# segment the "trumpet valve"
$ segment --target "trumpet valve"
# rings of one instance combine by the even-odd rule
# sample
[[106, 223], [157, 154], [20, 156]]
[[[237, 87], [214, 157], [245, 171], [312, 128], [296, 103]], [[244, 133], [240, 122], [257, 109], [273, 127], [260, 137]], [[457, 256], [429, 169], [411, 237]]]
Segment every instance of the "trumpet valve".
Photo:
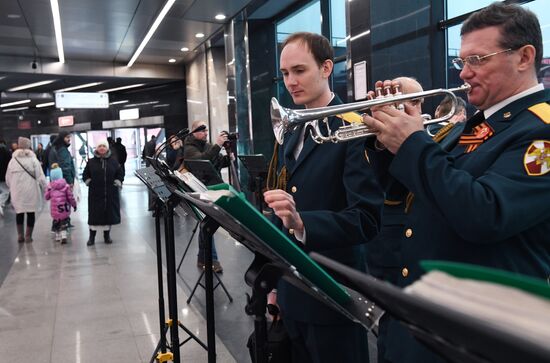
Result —
[[[393, 87], [393, 95], [396, 96], [402, 95], [400, 84], [394, 84]], [[395, 108], [403, 112], [404, 112], [405, 108], [403, 103], [398, 103], [394, 104], [394, 106]]]

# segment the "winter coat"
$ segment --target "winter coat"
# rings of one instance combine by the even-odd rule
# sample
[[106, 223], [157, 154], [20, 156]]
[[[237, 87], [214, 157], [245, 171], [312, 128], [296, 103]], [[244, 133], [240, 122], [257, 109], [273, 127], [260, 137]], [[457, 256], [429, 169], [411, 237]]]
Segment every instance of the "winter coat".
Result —
[[88, 161], [82, 175], [84, 182], [89, 186], [88, 201], [88, 225], [108, 225], [119, 224], [121, 220], [120, 213], [120, 209], [119, 188], [122, 184], [123, 176], [123, 172], [116, 160], [111, 157], [110, 150], [106, 155], [102, 157], [95, 153], [93, 158]]
[[40, 164], [35, 155], [30, 149], [18, 149], [12, 154], [12, 158], [9, 163], [6, 174], [6, 183], [10, 191], [12, 205], [17, 213], [36, 212], [41, 209], [42, 197], [42, 191], [46, 186], [46, 180]]
[[48, 157], [49, 167], [54, 163], [58, 163], [63, 172], [63, 177], [67, 182], [67, 183], [72, 185], [74, 183], [75, 175], [75, 169], [73, 160], [71, 155], [66, 146], [62, 146], [58, 148], [54, 147], [50, 148], [50, 153]]
[[7, 169], [9, 161], [10, 161], [11, 157], [10, 153], [6, 145], [2, 144], [0, 144], [0, 182], [4, 182]]
[[50, 207], [51, 217], [55, 220], [63, 220], [69, 217], [71, 212], [71, 206], [76, 209], [76, 201], [70, 187], [64, 179], [59, 179], [52, 182], [48, 186], [45, 195], [45, 199], [50, 201]]

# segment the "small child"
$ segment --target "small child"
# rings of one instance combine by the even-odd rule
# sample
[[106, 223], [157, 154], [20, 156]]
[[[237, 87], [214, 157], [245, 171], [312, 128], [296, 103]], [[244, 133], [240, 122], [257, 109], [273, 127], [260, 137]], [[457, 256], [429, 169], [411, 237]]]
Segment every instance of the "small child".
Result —
[[50, 182], [47, 187], [45, 195], [45, 200], [51, 200], [50, 207], [51, 216], [53, 220], [52, 227], [55, 233], [55, 239], [57, 242], [61, 241], [61, 245], [67, 243], [67, 231], [69, 227], [71, 209], [71, 205], [76, 212], [77, 205], [71, 189], [67, 183], [63, 178], [62, 170], [57, 163], [53, 163], [51, 168], [50, 177]]

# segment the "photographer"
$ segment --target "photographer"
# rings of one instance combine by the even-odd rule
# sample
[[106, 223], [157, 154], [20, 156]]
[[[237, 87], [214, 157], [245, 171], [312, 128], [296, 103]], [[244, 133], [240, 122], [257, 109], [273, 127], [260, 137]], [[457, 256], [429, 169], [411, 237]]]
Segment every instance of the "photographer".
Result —
[[[215, 144], [211, 144], [207, 142], [208, 136], [208, 129], [206, 128], [201, 131], [193, 131], [202, 126], [208, 127], [207, 126], [205, 121], [194, 121], [191, 126], [192, 133], [187, 136], [184, 143], [184, 160], [196, 160], [198, 159], [211, 161], [218, 172], [224, 167], [229, 166], [229, 159], [227, 155], [225, 156], [220, 155], [221, 148], [228, 140], [228, 134], [225, 132], [220, 133], [216, 139]], [[213, 270], [218, 273], [223, 272], [222, 266], [218, 260], [215, 245], [213, 242], [212, 247]], [[204, 268], [205, 255], [204, 254], [204, 247], [199, 242], [199, 250], [197, 263], [197, 267]]]
[[[205, 130], [192, 133], [185, 139], [184, 146], [184, 160], [210, 160], [218, 172], [224, 167], [229, 166], [229, 160], [227, 156], [220, 155], [221, 149], [224, 143], [228, 141], [228, 134], [225, 132], [220, 133], [215, 140], [215, 144], [211, 144], [207, 142], [208, 136], [208, 128], [203, 129]], [[205, 121], [194, 121], [191, 126], [191, 131], [195, 130], [201, 126], [207, 126]]]

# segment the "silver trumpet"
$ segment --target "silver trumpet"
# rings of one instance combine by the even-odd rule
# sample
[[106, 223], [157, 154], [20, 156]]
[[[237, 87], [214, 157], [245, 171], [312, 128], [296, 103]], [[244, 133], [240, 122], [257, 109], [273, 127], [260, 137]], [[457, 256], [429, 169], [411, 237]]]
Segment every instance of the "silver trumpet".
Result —
[[[354, 111], [365, 111], [377, 106], [388, 105], [401, 105], [406, 101], [416, 100], [428, 97], [444, 95], [449, 95], [452, 101], [452, 106], [450, 111], [445, 115], [441, 117], [432, 119], [425, 119], [424, 124], [425, 126], [449, 120], [454, 115], [457, 104], [457, 98], [454, 92], [468, 92], [472, 86], [466, 83], [460, 87], [449, 89], [437, 89], [413, 93], [381, 96], [378, 91], [379, 96], [374, 99], [346, 104], [315, 108], [305, 109], [291, 109], [283, 107], [279, 104], [276, 98], [271, 98], [271, 117], [273, 130], [278, 143], [282, 144], [284, 140], [284, 135], [287, 131], [291, 130], [308, 121], [317, 120]], [[354, 124], [348, 124], [344, 125], [325, 136], [320, 129], [316, 122], [311, 131], [311, 135], [314, 141], [320, 144], [329, 142], [333, 143], [337, 143], [375, 135], [364, 123]]]

